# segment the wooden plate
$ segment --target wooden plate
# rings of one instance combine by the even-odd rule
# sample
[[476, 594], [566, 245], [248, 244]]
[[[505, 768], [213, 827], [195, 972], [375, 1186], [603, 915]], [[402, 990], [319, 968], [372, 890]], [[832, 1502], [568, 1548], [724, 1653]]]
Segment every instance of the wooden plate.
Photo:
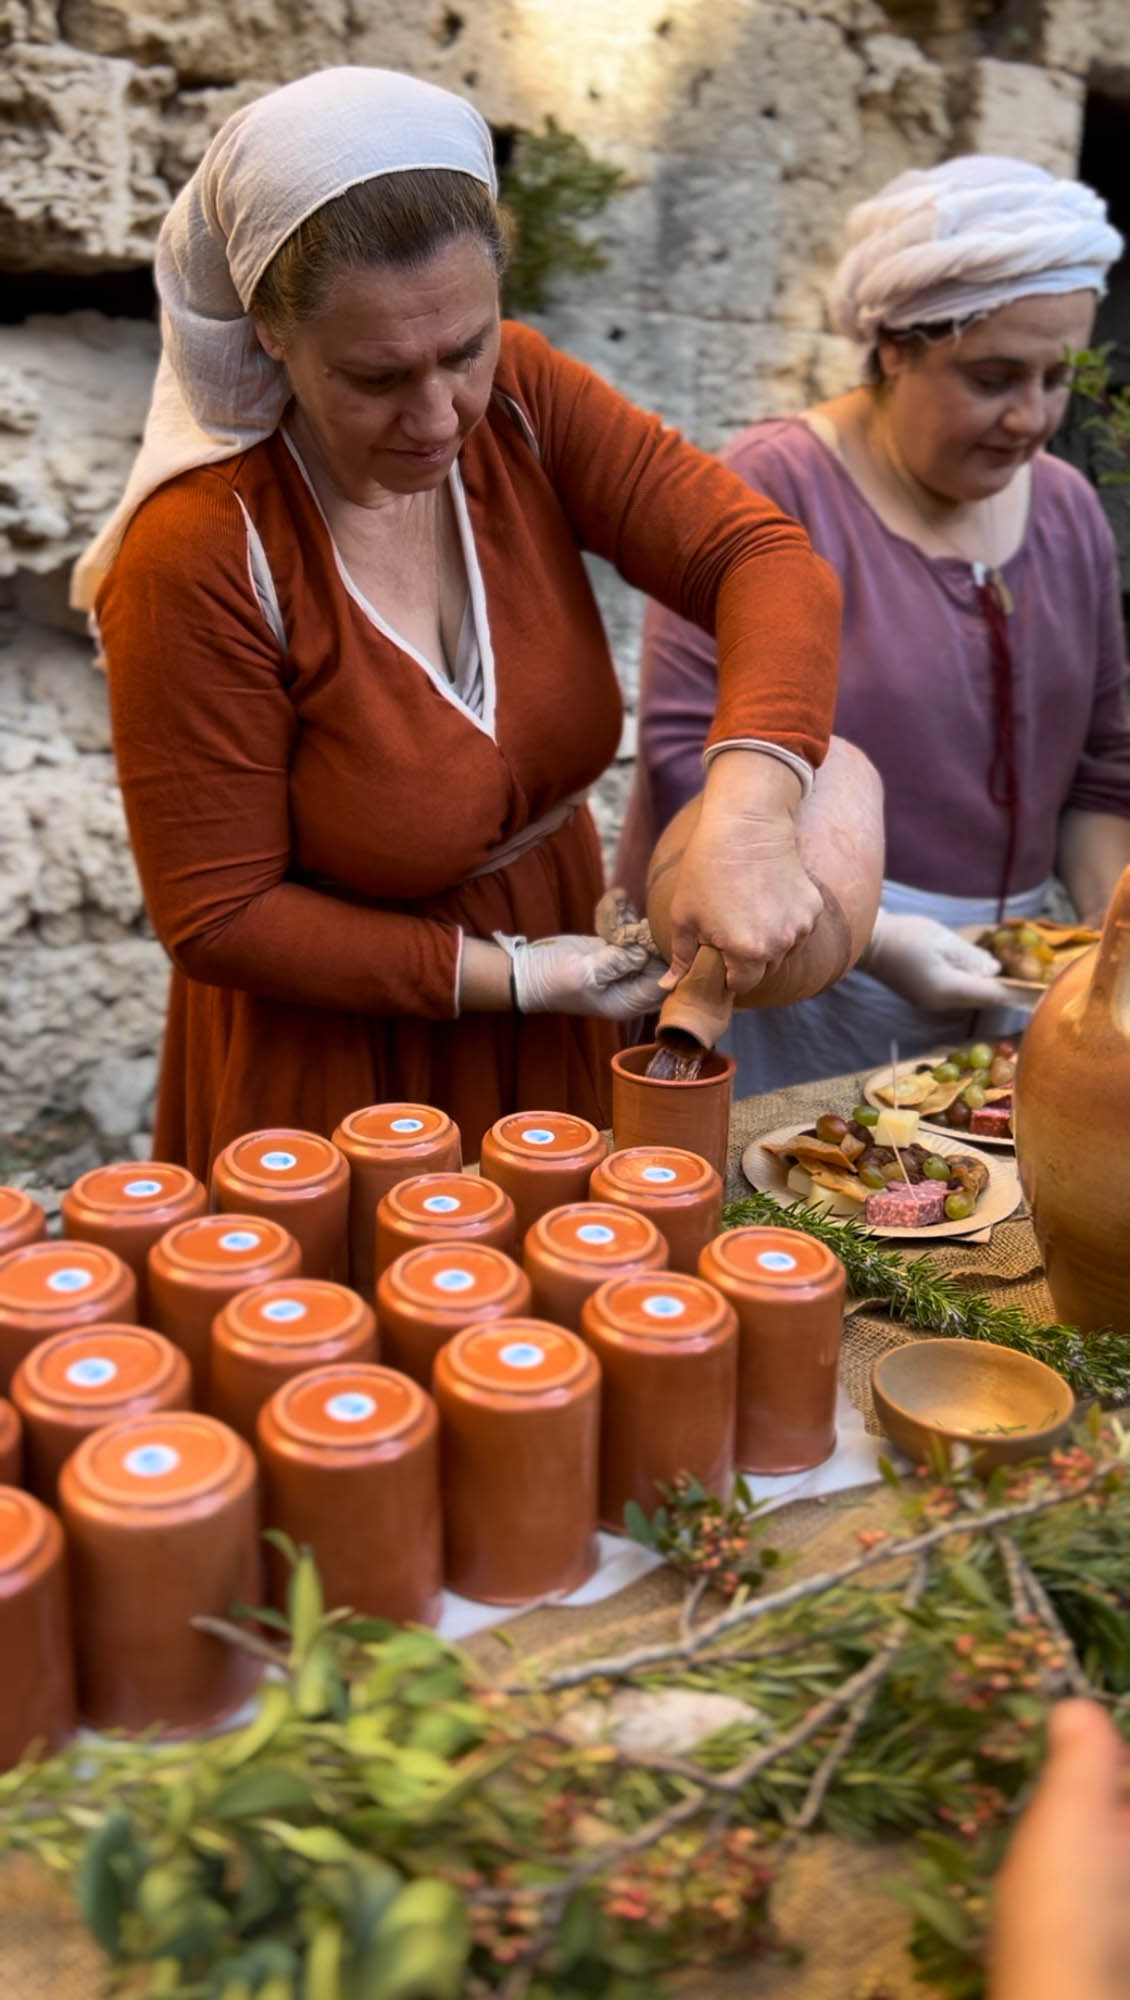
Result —
[[[881, 1109], [891, 1108], [886, 1100], [879, 1095], [879, 1089], [890, 1082], [891, 1066], [887, 1064], [867, 1079], [863, 1089], [864, 1102]], [[969, 1145], [974, 1149], [1013, 1150], [1015, 1142], [1013, 1136], [1004, 1137], [977, 1133], [970, 1136]], [[954, 1142], [963, 1142], [965, 1135], [927, 1118], [920, 1118], [919, 1130]], [[896, 1070], [897, 1075], [912, 1074], [923, 1067], [932, 1067], [943, 1059], [945, 1051], [931, 1057], [920, 1057], [897, 1063]]]
[[[1015, 1163], [982, 1153], [980, 1147], [963, 1143], [951, 1132], [937, 1138], [936, 1150], [939, 1155], [968, 1154], [982, 1159], [989, 1173], [989, 1182], [972, 1215], [964, 1220], [946, 1221], [920, 1228], [875, 1226], [860, 1222], [861, 1228], [877, 1238], [928, 1242], [977, 1234], [1010, 1216], [1021, 1203], [1022, 1194]], [[786, 1186], [787, 1169], [772, 1155], [763, 1151], [763, 1142], [782, 1143], [808, 1129], [815, 1121], [798, 1121], [759, 1135], [744, 1148], [741, 1162], [743, 1174], [754, 1188], [771, 1196], [783, 1206], [802, 1205]]]

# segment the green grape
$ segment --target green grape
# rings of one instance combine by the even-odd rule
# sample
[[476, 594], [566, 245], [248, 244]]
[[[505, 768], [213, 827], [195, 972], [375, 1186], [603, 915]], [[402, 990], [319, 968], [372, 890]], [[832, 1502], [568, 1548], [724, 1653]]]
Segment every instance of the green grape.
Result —
[[886, 1177], [884, 1172], [881, 1168], [873, 1166], [858, 1168], [858, 1177], [862, 1184], [870, 1189], [881, 1190], [886, 1186]]
[[865, 1103], [854, 1107], [851, 1114], [852, 1121], [862, 1126], [872, 1128], [878, 1123], [879, 1113], [878, 1109]]
[[994, 1052], [992, 1046], [986, 1042], [980, 1041], [972, 1045], [969, 1050], [970, 1066], [975, 1069], [987, 1069], [993, 1060]]
[[947, 1059], [934, 1067], [931, 1073], [934, 1079], [939, 1082], [947, 1083], [955, 1081], [960, 1077], [961, 1071], [956, 1062]]
[[964, 1220], [973, 1215], [975, 1205], [973, 1197], [965, 1191], [957, 1191], [947, 1197], [944, 1206], [945, 1216], [951, 1220]]
[[954, 1052], [950, 1059], [956, 1066], [959, 1072], [967, 1071], [972, 1066], [970, 1051], [968, 1046]]
[[979, 1108], [984, 1105], [986, 1098], [984, 1089], [975, 1084], [970, 1084], [961, 1093], [962, 1101], [971, 1109]]
[[883, 1166], [881, 1170], [883, 1174], [885, 1183], [898, 1182], [903, 1179], [903, 1172], [899, 1162], [895, 1160]]
[[929, 1179], [949, 1181], [950, 1176], [950, 1168], [948, 1162], [940, 1156], [935, 1155], [927, 1158], [922, 1165], [923, 1176]]
[[1040, 934], [1029, 925], [1020, 925], [1015, 932], [1016, 941], [1026, 950], [1032, 950], [1041, 945], [1042, 941]]

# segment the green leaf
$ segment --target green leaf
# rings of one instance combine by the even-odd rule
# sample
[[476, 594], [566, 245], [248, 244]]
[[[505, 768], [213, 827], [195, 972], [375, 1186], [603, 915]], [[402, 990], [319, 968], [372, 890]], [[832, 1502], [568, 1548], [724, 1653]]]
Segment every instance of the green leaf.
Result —
[[76, 1895], [83, 1920], [104, 1949], [113, 1956], [119, 1955], [125, 1899], [120, 1865], [123, 1858], [134, 1853], [133, 1833], [127, 1813], [115, 1808], [85, 1844], [76, 1879]]
[[635, 1500], [628, 1500], [624, 1510], [624, 1524], [627, 1534], [633, 1539], [647, 1547], [655, 1547], [655, 1542], [651, 1526], [643, 1510]]
[[317, 1811], [317, 1794], [310, 1780], [296, 1771], [283, 1766], [262, 1765], [254, 1769], [242, 1772], [223, 1786], [212, 1799], [210, 1809], [213, 1817], [222, 1821], [257, 1818], [267, 1814], [302, 1810]]
[[269, 1542], [279, 1550], [292, 1568], [298, 1564], [300, 1553], [295, 1543], [284, 1531], [276, 1528], [269, 1528], [262, 1531], [262, 1540]]
[[446, 1884], [422, 1878], [407, 1885], [389, 1906], [374, 1933], [363, 1963], [359, 1986], [366, 2000], [459, 2000], [463, 1990], [469, 1935], [466, 1913], [458, 1894]]
[[220, 1754], [220, 1762], [227, 1767], [236, 1767], [248, 1761], [267, 1745], [293, 1713], [290, 1687], [286, 1682], [266, 1680], [261, 1684], [256, 1712], [251, 1722], [233, 1738]]
[[555, 1938], [555, 1957], [560, 1969], [566, 1972], [572, 1967], [598, 1954], [605, 1931], [604, 1917], [591, 1890], [581, 1888], [573, 1893], [565, 1907]]
[[308, 1550], [304, 1550], [294, 1566], [288, 1587], [288, 1612], [294, 1652], [301, 1657], [308, 1653], [318, 1635], [324, 1610], [324, 1602], [320, 1579], [313, 1556]]
[[340, 1924], [332, 1917], [325, 1915], [318, 1919], [308, 1946], [306, 1955], [303, 2000], [342, 2000], [343, 1933]]
[[272, 1818], [263, 1818], [259, 1823], [262, 1831], [268, 1834], [289, 1851], [308, 1861], [320, 1865], [350, 1865], [355, 1859], [356, 1851], [349, 1839], [330, 1826], [294, 1827], [283, 1821]]

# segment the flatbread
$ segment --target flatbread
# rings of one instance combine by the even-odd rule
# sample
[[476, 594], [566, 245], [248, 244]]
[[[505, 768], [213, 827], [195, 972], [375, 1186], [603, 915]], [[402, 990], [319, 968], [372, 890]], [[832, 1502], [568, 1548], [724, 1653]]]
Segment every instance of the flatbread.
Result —
[[821, 1141], [817, 1138], [801, 1133], [786, 1142], [764, 1142], [764, 1150], [775, 1158], [793, 1160], [811, 1173], [816, 1166], [851, 1173], [853, 1163], [840, 1146]]

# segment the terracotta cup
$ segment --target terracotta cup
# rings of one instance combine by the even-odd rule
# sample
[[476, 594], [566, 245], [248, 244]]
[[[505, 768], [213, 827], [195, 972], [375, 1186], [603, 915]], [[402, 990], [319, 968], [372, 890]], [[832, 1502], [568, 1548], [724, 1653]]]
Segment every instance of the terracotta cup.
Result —
[[90, 1432], [128, 1415], [190, 1408], [191, 1378], [186, 1356], [163, 1336], [144, 1327], [106, 1324], [94, 1328], [73, 1330], [53, 1336], [26, 1355], [13, 1376], [11, 1397], [23, 1420], [27, 1486], [49, 1505], [56, 1505], [59, 1472], [67, 1457]]
[[316, 1134], [286, 1129], [273, 1129], [242, 1136], [223, 1150], [213, 1164], [211, 1186], [213, 1207], [220, 1212], [267, 1216], [288, 1229], [300, 1246], [304, 1275], [345, 1282], [348, 1272], [349, 1166], [332, 1142]]
[[715, 1050], [704, 1058], [699, 1076], [690, 1082], [651, 1078], [645, 1074], [660, 1045], [654, 1042], [621, 1050], [612, 1059], [613, 1149], [621, 1151], [642, 1146], [661, 1146], [689, 1150], [706, 1159], [724, 1181], [727, 1169], [731, 1102], [735, 1064], [733, 1058]]
[[360, 1109], [349, 1114], [333, 1132], [333, 1140], [348, 1161], [350, 1174], [349, 1242], [349, 1281], [367, 1300], [373, 1297], [376, 1210], [381, 1197], [398, 1182], [425, 1172], [459, 1172], [463, 1164], [460, 1130], [448, 1115], [432, 1106], [395, 1102]]
[[670, 1269], [695, 1275], [701, 1250], [722, 1229], [723, 1183], [718, 1171], [699, 1155], [673, 1147], [637, 1147], [613, 1153], [595, 1169], [590, 1182], [590, 1198], [595, 1201], [618, 1203], [650, 1218], [668, 1244]]
[[0, 1396], [0, 1485], [19, 1486], [23, 1481], [23, 1445], [21, 1420], [13, 1404]]
[[80, 1177], [62, 1196], [61, 1211], [65, 1237], [99, 1243], [115, 1252], [133, 1271], [138, 1290], [138, 1313], [144, 1322], [148, 1314], [147, 1263], [149, 1249], [173, 1224], [207, 1213], [208, 1199], [206, 1187], [182, 1166], [147, 1161], [101, 1166]]
[[587, 1198], [591, 1173], [607, 1153], [607, 1142], [598, 1130], [586, 1120], [564, 1113], [535, 1111], [511, 1114], [497, 1121], [482, 1138], [480, 1174], [506, 1190], [515, 1205], [519, 1245], [533, 1222], [552, 1208]]
[[482, 1324], [494, 1318], [524, 1316], [531, 1310], [531, 1286], [525, 1273], [509, 1256], [487, 1244], [421, 1245], [400, 1255], [382, 1273], [377, 1286], [377, 1310], [384, 1361], [430, 1390], [435, 1356], [447, 1340], [469, 1323]]
[[662, 1501], [656, 1482], [670, 1484], [681, 1471], [692, 1475], [719, 1498], [728, 1498], [733, 1476], [738, 1360], [738, 1323], [734, 1309], [717, 1289], [694, 1276], [674, 1272], [609, 1280], [589, 1297], [581, 1314], [581, 1334], [598, 1359], [602, 1378], [600, 1485], [600, 1519], [604, 1526], [623, 1533], [625, 1506], [633, 1499], [650, 1518]]
[[0, 1392], [7, 1391], [17, 1364], [43, 1339], [68, 1328], [104, 1321], [136, 1322], [137, 1291], [132, 1271], [111, 1251], [98, 1245], [63, 1242], [33, 1243], [0, 1256]]
[[265, 1402], [287, 1381], [313, 1367], [337, 1362], [370, 1363], [377, 1359], [376, 1326], [372, 1309], [351, 1289], [325, 1280], [301, 1278], [273, 1281], [236, 1294], [221, 1309], [213, 1322], [209, 1395], [211, 1412], [255, 1445], [258, 1414]]
[[261, 1602], [256, 1466], [246, 1442], [214, 1418], [193, 1412], [167, 1412], [122, 1419], [88, 1436], [63, 1466], [59, 1482], [60, 1505], [67, 1538], [81, 1717], [93, 1728], [188, 1733], [218, 1723], [244, 1704], [263, 1669], [248, 1653], [194, 1627], [196, 1617], [229, 1618], [234, 1604]]
[[46, 1213], [34, 1198], [22, 1190], [0, 1185], [0, 1255], [25, 1245], [43, 1240], [46, 1234]]
[[172, 1227], [150, 1250], [148, 1264], [150, 1315], [154, 1326], [185, 1351], [192, 1371], [194, 1404], [199, 1408], [207, 1404], [212, 1324], [217, 1313], [237, 1292], [277, 1278], [293, 1278], [301, 1272], [301, 1253], [297, 1241], [279, 1222], [259, 1216], [226, 1214], [199, 1218]]
[[76, 1726], [75, 1678], [65, 1570], [63, 1534], [58, 1518], [33, 1496], [9, 1486], [0, 1486], [0, 1658], [3, 1662], [3, 1700], [0, 1704], [0, 1769], [12, 1768], [32, 1745], [49, 1752], [61, 1748]]
[[492, 1183], [474, 1175], [438, 1173], [417, 1176], [394, 1185], [381, 1199], [377, 1209], [375, 1266], [378, 1277], [396, 1257], [419, 1244], [477, 1241], [511, 1254], [515, 1248], [516, 1218], [511, 1197]]
[[[439, 1619], [442, 1595], [442, 1551], [437, 1413], [432, 1398], [416, 1384], [389, 1368], [344, 1363], [308, 1370], [277, 1390], [260, 1413], [258, 1433], [266, 1525], [284, 1530], [297, 1545], [313, 1549], [328, 1606], [348, 1605], [363, 1615], [431, 1625]], [[278, 1550], [267, 1550], [270, 1601], [284, 1606], [289, 1570]]]
[[740, 1469], [767, 1474], [784, 1474], [811, 1468], [830, 1456], [836, 1445], [835, 1412], [846, 1284], [843, 1264], [829, 1249], [796, 1231], [752, 1227], [724, 1232], [706, 1247], [700, 1259], [700, 1275], [719, 1289], [735, 1307], [739, 1325], [738, 1407], [735, 1458]]
[[595, 1356], [575, 1334], [537, 1319], [519, 1318], [462, 1330], [437, 1355], [434, 1381], [441, 1426], [441, 1469], [447, 1582], [452, 1589], [481, 1602], [511, 1604], [576, 1590], [596, 1568], [599, 1458], [600, 1376]]
[[653, 1222], [626, 1206], [587, 1202], [563, 1206], [540, 1218], [526, 1235], [524, 1264], [532, 1286], [534, 1311], [542, 1318], [575, 1331], [580, 1328], [581, 1312], [586, 1299], [608, 1278], [668, 1267], [668, 1246]]

